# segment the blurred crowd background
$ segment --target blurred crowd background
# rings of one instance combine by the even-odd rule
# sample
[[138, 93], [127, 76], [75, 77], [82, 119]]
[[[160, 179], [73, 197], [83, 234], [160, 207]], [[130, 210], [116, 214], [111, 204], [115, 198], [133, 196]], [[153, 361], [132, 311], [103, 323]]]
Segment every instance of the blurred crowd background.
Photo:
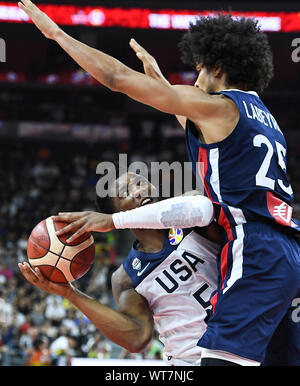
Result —
[[[128, 154], [128, 163], [137, 160], [146, 162], [157, 161], [187, 161], [184, 134], [174, 118], [137, 103], [120, 94], [113, 93], [96, 83], [69, 58], [54, 42], [48, 41], [33, 26], [1, 23], [1, 37], [5, 38], [7, 46], [7, 63], [0, 63], [0, 309], [0, 365], [70, 365], [72, 357], [105, 358], [134, 358], [161, 359], [162, 346], [154, 332], [153, 340], [142, 354], [132, 355], [108, 340], [96, 330], [89, 320], [64, 299], [41, 292], [25, 281], [18, 270], [17, 263], [26, 260], [27, 240], [33, 227], [43, 219], [60, 211], [95, 210], [95, 186], [97, 182], [96, 166], [103, 161], [114, 161], [120, 153]], [[288, 146], [288, 170], [295, 196], [294, 217], [300, 219], [300, 119], [299, 64], [291, 61], [291, 42], [298, 34], [269, 33], [269, 38], [274, 52], [275, 78], [261, 97], [286, 135]], [[66, 31], [76, 38], [110, 54], [137, 70], [142, 71], [142, 67], [128, 45], [130, 38], [135, 37], [158, 61], [164, 73], [172, 83], [194, 84], [195, 73], [181, 63], [177, 46], [183, 31], [137, 30], [110, 28], [65, 27]], [[115, 308], [111, 293], [110, 275], [126, 256], [133, 240], [129, 231], [113, 232], [95, 235], [96, 253], [94, 266], [84, 277], [76, 282], [76, 286], [105, 304]]]

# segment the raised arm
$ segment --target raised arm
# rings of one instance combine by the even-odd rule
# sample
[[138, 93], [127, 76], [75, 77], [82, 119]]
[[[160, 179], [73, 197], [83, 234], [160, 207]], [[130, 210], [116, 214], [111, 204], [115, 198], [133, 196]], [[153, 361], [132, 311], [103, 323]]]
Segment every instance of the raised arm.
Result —
[[86, 316], [94, 324], [97, 329], [105, 335], [108, 339], [132, 352], [138, 352], [145, 348], [152, 337], [153, 325], [153, 320], [152, 313], [145, 299], [129, 286], [125, 271], [122, 276], [118, 275], [118, 283], [114, 285], [115, 279], [112, 282], [112, 286], [118, 286], [118, 311], [104, 305], [87, 295], [83, 293], [70, 284], [58, 284], [48, 281], [37, 268], [31, 269], [28, 263], [22, 263], [19, 267], [23, 275], [28, 281], [42, 290], [52, 294], [59, 295], [67, 299]]
[[[144, 71], [146, 75], [151, 77], [169, 85], [170, 85], [169, 81], [163, 75], [155, 58], [146, 51], [140, 44], [135, 41], [135, 39], [131, 39], [129, 43], [130, 46], [136, 54], [136, 56], [140, 59], [143, 64]], [[183, 116], [177, 115], [176, 116], [176, 117], [180, 125], [185, 129], [186, 123], [187, 118]]]
[[230, 133], [233, 129], [232, 122], [237, 116], [237, 109], [233, 102], [229, 99], [219, 95], [211, 95], [193, 86], [179, 85], [170, 85], [157, 79], [154, 79], [142, 73], [135, 71], [114, 58], [100, 51], [90, 47], [73, 38], [63, 31], [44, 13], [29, 0], [23, 0], [17, 5], [29, 15], [34, 23], [47, 38], [55, 40], [80, 66], [91, 74], [99, 82], [113, 91], [124, 93], [133, 99], [147, 105], [164, 112], [189, 118], [194, 122], [202, 129], [206, 129], [213, 128], [214, 136], [210, 138], [214, 141], [222, 139]]

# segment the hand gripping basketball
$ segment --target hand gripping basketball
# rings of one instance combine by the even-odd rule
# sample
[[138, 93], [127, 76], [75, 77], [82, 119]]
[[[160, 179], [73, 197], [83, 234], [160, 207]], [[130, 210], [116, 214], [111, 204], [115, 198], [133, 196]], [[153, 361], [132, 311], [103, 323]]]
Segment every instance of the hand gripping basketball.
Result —
[[57, 283], [62, 283], [71, 282], [80, 278], [90, 270], [94, 261], [95, 251], [94, 239], [90, 232], [85, 232], [77, 237], [75, 241], [67, 243], [66, 240], [69, 234], [64, 234], [60, 236], [56, 235], [56, 232], [68, 224], [60, 221], [54, 221], [50, 216], [36, 225], [32, 231], [28, 240], [27, 247], [27, 251], [28, 261], [32, 267], [38, 267], [44, 276], [51, 281]]
[[99, 232], [106, 232], [116, 228], [115, 227], [111, 215], [95, 212], [88, 211], [84, 212], [77, 212], [61, 213], [57, 216], [52, 216], [52, 219], [55, 221], [65, 222], [70, 224], [55, 232], [59, 236], [68, 233], [72, 235], [66, 240], [67, 244], [73, 241], [86, 232], [92, 231]]

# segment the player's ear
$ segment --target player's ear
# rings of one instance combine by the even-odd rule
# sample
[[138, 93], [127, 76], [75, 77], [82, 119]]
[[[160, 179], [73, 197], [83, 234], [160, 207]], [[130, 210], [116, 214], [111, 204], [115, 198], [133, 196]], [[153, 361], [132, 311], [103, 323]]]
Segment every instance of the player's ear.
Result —
[[212, 71], [211, 69], [213, 75], [217, 78], [221, 78], [224, 74], [224, 72], [221, 64], [218, 63], [216, 64], [212, 67]]

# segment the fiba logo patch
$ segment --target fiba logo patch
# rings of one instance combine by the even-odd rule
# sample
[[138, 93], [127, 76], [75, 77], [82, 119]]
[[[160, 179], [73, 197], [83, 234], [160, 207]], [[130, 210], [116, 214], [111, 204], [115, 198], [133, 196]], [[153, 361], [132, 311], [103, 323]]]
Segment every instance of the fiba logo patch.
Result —
[[132, 268], [136, 270], [140, 270], [141, 268], [141, 262], [138, 258], [134, 258], [134, 260], [132, 262]]
[[172, 245], [176, 245], [180, 243], [183, 237], [183, 233], [182, 229], [178, 228], [171, 228], [169, 231], [169, 236], [168, 236], [170, 244]]

